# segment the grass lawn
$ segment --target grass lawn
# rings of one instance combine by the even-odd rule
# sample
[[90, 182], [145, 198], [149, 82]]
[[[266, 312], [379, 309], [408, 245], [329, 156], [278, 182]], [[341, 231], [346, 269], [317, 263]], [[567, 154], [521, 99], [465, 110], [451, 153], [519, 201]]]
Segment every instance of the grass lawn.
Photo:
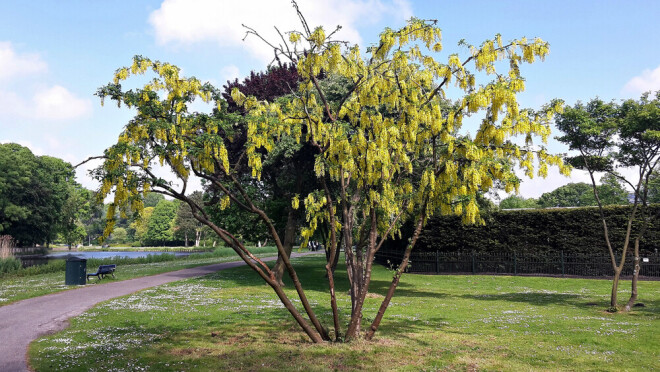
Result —
[[[646, 305], [629, 314], [606, 313], [610, 281], [600, 280], [495, 276], [439, 276], [405, 275], [374, 341], [345, 344], [312, 345], [294, 322], [273, 293], [249, 268], [243, 267], [219, 272], [206, 277], [184, 280], [105, 302], [72, 320], [69, 329], [33, 342], [29, 350], [30, 365], [37, 371], [138, 370], [173, 371], [269, 370], [306, 371], [339, 370], [584, 370], [607, 371], [659, 369], [660, 364], [660, 282], [640, 282], [640, 301]], [[329, 301], [322, 267], [323, 257], [311, 256], [293, 260], [322, 321], [331, 324]], [[384, 268], [376, 266], [365, 322], [375, 314], [392, 274]], [[345, 276], [338, 274], [339, 304], [345, 311], [350, 305]], [[620, 295], [625, 298], [626, 282]]]
[[[56, 272], [25, 276], [7, 276], [0, 279], [0, 307], [17, 301], [80, 287], [64, 285], [65, 271]], [[107, 277], [101, 282], [125, 280], [198, 266], [240, 260], [240, 258], [233, 253], [223, 257], [211, 257], [195, 258], [195, 256], [184, 257], [170, 261], [141, 264], [119, 264], [115, 274], [116, 278]], [[256, 254], [260, 257], [275, 256], [277, 250], [273, 247], [260, 249], [266, 253]], [[96, 271], [96, 267], [88, 265], [87, 272], [92, 273]], [[97, 278], [93, 276], [88, 285], [93, 285], [97, 283]], [[109, 260], [105, 263], [111, 263], [115, 261]]]

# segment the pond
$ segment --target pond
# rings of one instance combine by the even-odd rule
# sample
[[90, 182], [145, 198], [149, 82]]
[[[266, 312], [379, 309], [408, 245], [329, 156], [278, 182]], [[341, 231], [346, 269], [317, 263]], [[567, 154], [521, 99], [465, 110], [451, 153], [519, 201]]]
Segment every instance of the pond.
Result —
[[64, 251], [66, 252], [58, 252], [45, 255], [34, 255], [19, 257], [21, 259], [23, 267], [45, 264], [50, 260], [57, 259], [66, 259], [70, 257], [75, 257], [87, 259], [100, 259], [117, 257], [120, 258], [138, 258], [145, 257], [149, 255], [173, 254], [178, 257], [191, 255], [191, 252], [172, 252], [150, 251], [144, 251], [140, 252], [136, 251], [102, 251], [92, 252], [92, 251], [76, 252]]

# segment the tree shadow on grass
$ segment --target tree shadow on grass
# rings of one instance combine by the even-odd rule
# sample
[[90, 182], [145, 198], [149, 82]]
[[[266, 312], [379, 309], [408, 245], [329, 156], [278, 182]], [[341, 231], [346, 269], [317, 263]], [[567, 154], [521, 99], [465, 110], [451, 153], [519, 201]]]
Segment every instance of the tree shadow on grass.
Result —
[[[296, 258], [293, 262], [294, 267], [304, 290], [324, 292], [329, 292], [328, 283], [325, 266], [325, 258], [311, 257], [304, 257]], [[265, 281], [255, 272], [250, 268], [245, 266], [231, 269], [231, 272], [223, 271], [218, 272], [206, 277], [210, 279], [221, 279], [229, 282], [236, 286], [258, 286], [265, 285]], [[417, 286], [402, 281], [398, 285], [394, 296], [433, 297], [435, 298], [447, 296], [444, 294], [428, 291], [411, 290]], [[340, 263], [335, 272], [335, 290], [338, 292], [349, 292], [349, 282], [347, 278], [345, 264]], [[386, 280], [380, 280], [372, 277], [369, 289], [369, 292], [382, 295], [386, 294], [391, 282]], [[286, 289], [290, 289], [294, 288], [293, 282], [286, 271], [283, 279]], [[273, 266], [272, 261], [269, 266]]]
[[[517, 293], [511, 293], [489, 294], [481, 294], [477, 295], [469, 294], [464, 294], [459, 296], [467, 299], [479, 301], [504, 301], [522, 303], [538, 306], [555, 305], [564, 305], [584, 309], [591, 308], [600, 309], [604, 311], [609, 307], [609, 300], [594, 301], [577, 294], [561, 293], [529, 292]], [[660, 315], [660, 301], [656, 300], [644, 301], [644, 307], [633, 307], [634, 312], [646, 315]], [[626, 302], [620, 301], [621, 307]]]
[[[450, 296], [446, 293], [435, 291], [425, 291], [416, 289], [420, 287], [404, 282], [400, 282], [397, 287], [393, 298], [398, 298], [402, 297], [411, 298], [445, 298]], [[391, 283], [390, 281], [372, 279], [369, 289], [370, 292], [382, 295], [386, 295]]]
[[645, 299], [643, 293], [642, 293], [636, 304], [641, 304], [632, 308], [633, 316], [635, 313], [642, 314], [648, 316], [660, 316], [660, 300], [651, 300]]
[[[373, 341], [367, 342], [313, 344], [299, 329], [295, 323], [288, 321], [266, 323], [258, 322], [239, 327], [225, 324], [212, 328], [208, 328], [206, 333], [189, 334], [185, 333], [174, 334], [168, 341], [172, 344], [162, 348], [146, 349], [142, 352], [149, 353], [149, 359], [158, 360], [164, 358], [174, 360], [186, 359], [188, 363], [198, 366], [206, 366], [216, 370], [351, 370], [386, 369], [396, 367], [397, 363], [406, 363], [398, 359], [409, 350], [425, 347], [432, 347], [432, 344], [415, 336], [420, 330], [416, 321], [398, 320], [383, 326], [384, 332], [379, 332]], [[191, 346], [188, 340], [197, 337]], [[438, 319], [438, 325], [444, 324]]]
[[581, 307], [588, 307], [590, 303], [584, 299], [584, 297], [576, 294], [558, 293], [532, 292], [516, 293], [512, 292], [510, 293], [488, 294], [480, 294], [476, 295], [470, 294], [464, 294], [459, 296], [467, 299], [479, 301], [503, 301], [525, 303], [538, 306], [553, 305], [563, 305]]

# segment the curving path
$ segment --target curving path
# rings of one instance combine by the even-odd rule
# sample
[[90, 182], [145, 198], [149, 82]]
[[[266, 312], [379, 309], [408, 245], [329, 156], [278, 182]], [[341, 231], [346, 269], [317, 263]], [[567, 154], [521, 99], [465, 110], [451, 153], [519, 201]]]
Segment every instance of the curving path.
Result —
[[[59, 331], [67, 327], [69, 318], [79, 315], [100, 302], [126, 295], [144, 289], [184, 279], [206, 275], [221, 270], [246, 265], [244, 261], [236, 261], [209, 265], [127, 280], [93, 285], [20, 301], [0, 308], [0, 372], [29, 371], [26, 354], [29, 343], [41, 336]], [[293, 253], [293, 257], [304, 255], [317, 252]], [[263, 261], [273, 261], [276, 257], [262, 258]]]

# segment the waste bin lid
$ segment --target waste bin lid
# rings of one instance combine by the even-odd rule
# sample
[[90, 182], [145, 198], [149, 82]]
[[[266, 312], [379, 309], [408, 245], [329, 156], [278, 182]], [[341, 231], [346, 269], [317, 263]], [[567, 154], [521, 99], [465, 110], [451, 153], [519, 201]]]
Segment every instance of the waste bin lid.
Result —
[[87, 259], [79, 257], [73, 256], [69, 257], [68, 257], [66, 261], [69, 262], [86, 262], [87, 260]]

